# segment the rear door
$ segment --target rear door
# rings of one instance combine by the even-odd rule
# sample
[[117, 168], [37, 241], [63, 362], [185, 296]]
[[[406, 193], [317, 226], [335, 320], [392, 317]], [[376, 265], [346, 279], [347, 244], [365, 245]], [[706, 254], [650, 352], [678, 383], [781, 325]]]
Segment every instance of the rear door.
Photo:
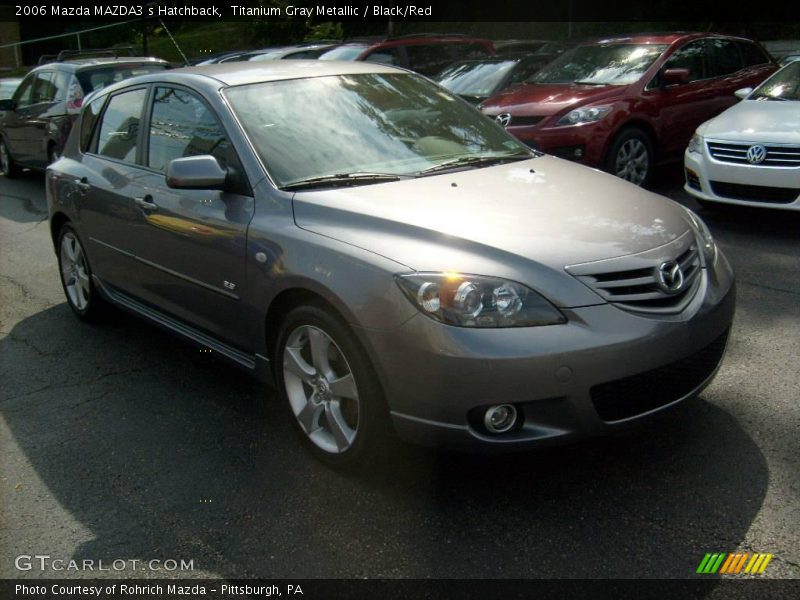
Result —
[[707, 40], [710, 51], [710, 61], [713, 79], [712, 87], [715, 93], [715, 102], [714, 117], [738, 101], [734, 94], [736, 90], [742, 87], [746, 87], [749, 76], [742, 59], [742, 55], [739, 47], [734, 40], [723, 38], [714, 38]]
[[5, 138], [13, 158], [20, 162], [27, 162], [30, 151], [24, 136], [24, 127], [31, 102], [34, 81], [37, 73], [32, 73], [24, 78], [13, 95], [13, 99], [16, 103], [15, 111], [6, 111], [3, 116], [3, 130]]
[[58, 89], [56, 83], [57, 74], [53, 71], [43, 70], [36, 73], [33, 82], [29, 106], [17, 110], [20, 121], [19, 125], [20, 145], [23, 150], [25, 163], [33, 167], [42, 168], [47, 165], [47, 138], [48, 128], [59, 104], [57, 97]]
[[[141, 292], [143, 298], [237, 347], [247, 350], [252, 338], [252, 328], [242, 317], [241, 298], [245, 296], [247, 284], [245, 268], [247, 228], [254, 212], [254, 200], [240, 163], [227, 135], [210, 106], [196, 93], [180, 86], [160, 84], [154, 87], [150, 100], [146, 152], [143, 162], [146, 166], [139, 181], [143, 189], [141, 196], [148, 206], [140, 209], [142, 226], [137, 229], [132, 250], [147, 266]], [[180, 190], [167, 187], [164, 174], [170, 161], [177, 158], [211, 154], [230, 172], [227, 190]]]

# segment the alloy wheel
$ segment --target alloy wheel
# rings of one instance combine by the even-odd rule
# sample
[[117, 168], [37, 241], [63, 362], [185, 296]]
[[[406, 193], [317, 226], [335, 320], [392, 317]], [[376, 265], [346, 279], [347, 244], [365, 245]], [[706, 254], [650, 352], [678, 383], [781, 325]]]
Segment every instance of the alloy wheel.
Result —
[[642, 185], [646, 179], [650, 165], [650, 159], [647, 147], [643, 141], [636, 138], [632, 138], [627, 140], [620, 146], [616, 156], [615, 165], [615, 174], [619, 177], [637, 185]]
[[91, 287], [89, 277], [89, 272], [84, 252], [80, 243], [75, 235], [71, 231], [64, 234], [62, 238], [59, 257], [62, 280], [70, 303], [79, 311], [85, 311], [89, 304], [91, 296]]
[[354, 375], [343, 352], [333, 339], [321, 329], [310, 325], [302, 325], [293, 330], [288, 337], [283, 354], [283, 365], [284, 383], [288, 400], [300, 426], [311, 442], [326, 453], [341, 455], [353, 446], [358, 430], [360, 415], [358, 392]]

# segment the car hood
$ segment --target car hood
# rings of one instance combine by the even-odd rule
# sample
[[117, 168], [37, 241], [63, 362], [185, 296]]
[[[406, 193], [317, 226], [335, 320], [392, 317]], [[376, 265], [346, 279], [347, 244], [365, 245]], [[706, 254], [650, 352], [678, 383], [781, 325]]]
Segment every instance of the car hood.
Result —
[[520, 258], [562, 273], [565, 266], [637, 253], [670, 243], [691, 228], [686, 213], [678, 204], [609, 175], [553, 157], [545, 156], [516, 163], [354, 188], [298, 192], [294, 198], [295, 221], [299, 227], [372, 251], [418, 271], [456, 270], [477, 273], [476, 268], [490, 268], [480, 261], [470, 261], [470, 257], [492, 257], [496, 264], [506, 264], [510, 258]]
[[500, 92], [483, 103], [481, 108], [485, 113], [493, 115], [505, 112], [535, 116], [548, 116], [570, 107], [617, 97], [623, 94], [627, 86], [599, 86], [568, 84], [526, 84]]
[[702, 125], [699, 131], [703, 136], [719, 140], [782, 143], [800, 143], [800, 101], [766, 101], [744, 100]]

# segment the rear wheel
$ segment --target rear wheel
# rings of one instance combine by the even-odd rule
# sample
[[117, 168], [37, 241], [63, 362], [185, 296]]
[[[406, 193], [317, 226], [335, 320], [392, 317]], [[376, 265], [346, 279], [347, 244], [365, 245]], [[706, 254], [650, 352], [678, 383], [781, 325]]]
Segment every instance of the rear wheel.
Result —
[[0, 138], [0, 173], [8, 178], [12, 178], [16, 177], [20, 174], [21, 170], [17, 164], [13, 161], [5, 141]]
[[92, 272], [82, 244], [72, 225], [66, 224], [60, 229], [57, 248], [58, 259], [62, 285], [69, 305], [72, 310], [81, 320], [92, 320], [98, 315], [102, 301], [98, 294], [92, 281]]
[[637, 128], [632, 127], [624, 130], [616, 137], [608, 153], [606, 168], [608, 172], [641, 187], [648, 184], [652, 176], [654, 167], [654, 154], [651, 140], [645, 132]]
[[291, 311], [283, 320], [274, 354], [275, 360], [275, 378], [280, 395], [290, 408], [300, 434], [317, 458], [332, 466], [347, 467], [371, 462], [377, 457], [389, 431], [387, 426], [388, 416], [381, 389], [368, 357], [348, 326], [324, 307], [308, 304]]
[[54, 143], [49, 146], [48, 153], [48, 165], [51, 165], [60, 159], [61, 153], [55, 143]]

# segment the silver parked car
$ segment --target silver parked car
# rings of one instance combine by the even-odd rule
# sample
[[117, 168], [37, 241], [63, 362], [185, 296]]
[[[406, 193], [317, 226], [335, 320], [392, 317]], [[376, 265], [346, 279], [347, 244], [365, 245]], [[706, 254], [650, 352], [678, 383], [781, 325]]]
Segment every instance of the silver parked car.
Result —
[[416, 74], [365, 62], [276, 61], [186, 68], [139, 77], [101, 90], [88, 102], [60, 160], [47, 170], [47, 188], [52, 234], [68, 304], [80, 318], [92, 318], [104, 301], [125, 308], [200, 345], [275, 384], [314, 453], [337, 466], [371, 458], [390, 422], [402, 437], [424, 443], [480, 450], [529, 448], [608, 432], [693, 397], [709, 383], [722, 359], [734, 310], [734, 282], [729, 264], [700, 218], [677, 204], [603, 173], [531, 151], [457, 97]]

